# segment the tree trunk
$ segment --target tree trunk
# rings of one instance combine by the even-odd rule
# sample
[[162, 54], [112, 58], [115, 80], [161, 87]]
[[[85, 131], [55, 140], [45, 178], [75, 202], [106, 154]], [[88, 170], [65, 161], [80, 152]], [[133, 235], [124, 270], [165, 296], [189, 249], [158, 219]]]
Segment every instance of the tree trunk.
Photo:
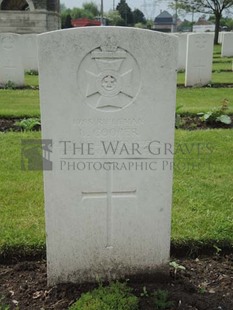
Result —
[[217, 12], [215, 15], [215, 31], [214, 40], [214, 44], [218, 44], [218, 40], [219, 32], [220, 25], [221, 13]]

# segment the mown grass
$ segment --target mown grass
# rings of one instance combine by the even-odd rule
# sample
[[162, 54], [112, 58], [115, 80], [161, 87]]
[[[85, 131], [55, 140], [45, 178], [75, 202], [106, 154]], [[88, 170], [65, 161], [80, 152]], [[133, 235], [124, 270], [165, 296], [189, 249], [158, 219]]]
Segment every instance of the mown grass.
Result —
[[39, 77], [37, 75], [33, 75], [25, 74], [25, 85], [27, 86], [31, 86], [38, 87], [39, 83]]
[[195, 114], [201, 112], [205, 112], [209, 111], [215, 107], [220, 107], [224, 99], [226, 99], [229, 101], [227, 113], [233, 113], [233, 88], [212, 88], [208, 87], [206, 88], [183, 88], [177, 89], [177, 106], [182, 106], [179, 111], [179, 113], [184, 113]]
[[34, 138], [39, 138], [41, 133], [19, 133], [21, 134], [11, 133], [6, 134], [0, 133], [0, 167], [1, 171], [0, 176], [0, 216], [1, 220], [0, 225], [0, 253], [3, 248], [14, 248], [22, 246], [24, 250], [28, 248], [35, 247], [40, 248], [44, 243], [45, 237], [44, 226], [43, 193], [42, 173], [40, 172], [21, 171], [21, 139]]
[[[177, 89], [177, 105], [181, 105], [184, 106], [180, 110], [181, 113], [196, 113], [204, 111], [208, 111], [215, 107], [219, 107], [224, 99], [227, 99], [229, 102], [229, 108], [228, 113], [233, 113], [233, 92], [231, 88], [212, 88], [209, 87], [205, 88], [185, 88]], [[38, 90], [0, 90], [0, 118], [19, 117], [40, 117], [39, 96]]]
[[175, 158], [173, 207], [172, 226], [172, 238], [174, 242], [181, 243], [187, 243], [191, 240], [207, 243], [211, 240], [216, 242], [229, 243], [233, 245], [233, 194], [232, 190], [233, 186], [233, 180], [232, 176], [233, 170], [232, 144], [233, 138], [233, 130], [219, 130], [197, 131], [190, 132], [179, 130], [176, 133], [176, 141], [177, 149], [180, 142], [183, 145], [193, 143], [201, 143], [201, 156], [197, 155], [196, 146], [190, 154], [182, 154], [178, 149]]
[[[233, 72], [227, 72], [221, 71], [223, 72], [214, 72], [212, 73], [212, 77], [210, 83], [211, 84], [217, 84], [221, 83], [226, 84], [233, 84]], [[177, 74], [177, 83], [179, 84], [183, 84], [184, 86], [185, 78], [185, 73], [182, 72]]]
[[1, 89], [0, 92], [0, 117], [8, 117], [6, 118], [13, 117], [38, 117], [40, 114], [39, 99], [39, 95], [38, 90], [15, 90]]
[[223, 63], [217, 62], [219, 63], [215, 62], [214, 62], [212, 67], [212, 71], [215, 71], [220, 72], [226, 70], [231, 70], [233, 74], [232, 67], [232, 62], [230, 61], [226, 62], [221, 62]]
[[[176, 146], [183, 144], [202, 143], [202, 149], [206, 156], [199, 158], [196, 151], [197, 145], [190, 154], [178, 152], [175, 156], [173, 217], [172, 215], [172, 239], [174, 243], [184, 244], [196, 240], [207, 243], [213, 240], [217, 243], [227, 243], [233, 245], [233, 219], [232, 215], [233, 201], [233, 180], [232, 176], [233, 164], [232, 149], [233, 131], [225, 130], [195, 131], [191, 132], [179, 130], [176, 133]], [[42, 172], [21, 171], [21, 138], [40, 138], [40, 133], [36, 132], [30, 133], [13, 133], [1, 134], [0, 141], [0, 167], [1, 171], [0, 178], [0, 219], [0, 253], [8, 252], [15, 248], [26, 252], [32, 249], [44, 248], [45, 242], [44, 215]], [[204, 144], [211, 144], [213, 151], [210, 155]], [[189, 165], [194, 163], [195, 167], [190, 170]], [[197, 163], [201, 167], [196, 167]], [[211, 167], [206, 165], [210, 163]]]

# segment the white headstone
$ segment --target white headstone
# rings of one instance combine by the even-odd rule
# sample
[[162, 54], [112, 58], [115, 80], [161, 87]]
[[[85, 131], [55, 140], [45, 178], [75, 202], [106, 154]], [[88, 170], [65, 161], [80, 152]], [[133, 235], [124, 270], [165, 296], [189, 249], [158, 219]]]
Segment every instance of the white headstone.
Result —
[[188, 34], [186, 33], [180, 33], [176, 34], [178, 38], [178, 70], [185, 70], [186, 62], [187, 44], [187, 38]]
[[188, 34], [187, 51], [186, 63], [185, 82], [185, 86], [193, 86], [197, 85], [200, 86], [208, 84], [211, 80], [212, 72], [213, 50], [214, 38], [213, 34]]
[[176, 88], [176, 61], [177, 39], [167, 35], [146, 30], [114, 27], [94, 27], [59, 31], [38, 35], [41, 110], [43, 139], [52, 139], [53, 145], [52, 161], [54, 170], [44, 172], [47, 244], [48, 280], [50, 284], [69, 281], [75, 282], [94, 281], [98, 279], [112, 279], [134, 274], [151, 273], [163, 267], [169, 260], [172, 184], [172, 157], [171, 147], [173, 143]]
[[0, 84], [4, 85], [9, 81], [14, 83], [15, 85], [20, 86], [24, 85], [24, 71], [22, 59], [22, 47], [20, 37], [20, 35], [11, 33], [1, 33], [0, 36]]
[[222, 44], [222, 40], [224, 32], [219, 32], [218, 41], [219, 44]]
[[23, 42], [23, 58], [24, 70], [27, 71], [33, 70], [38, 71], [38, 59], [37, 40], [37, 34], [24, 34], [26, 35], [22, 35], [21, 38]]
[[233, 34], [232, 32], [226, 33], [228, 32], [224, 32], [222, 36], [222, 43], [221, 56], [224, 57], [232, 57], [233, 55]]

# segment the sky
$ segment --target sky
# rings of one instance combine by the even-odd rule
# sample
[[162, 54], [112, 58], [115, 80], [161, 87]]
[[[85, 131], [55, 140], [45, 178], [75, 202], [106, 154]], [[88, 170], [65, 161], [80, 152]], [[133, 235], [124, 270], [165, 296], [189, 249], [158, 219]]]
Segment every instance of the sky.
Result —
[[[156, 0], [128, 0], [126, 1], [132, 10], [136, 8], [140, 9], [145, 15], [148, 18], [152, 18], [154, 19], [160, 12], [160, 10], [163, 10], [167, 8], [167, 4], [171, 1], [167, 0], [158, 1]], [[97, 4], [100, 7], [101, 0], [60, 0], [60, 2], [64, 4], [68, 8], [78, 7], [82, 7], [82, 3], [87, 2], [93, 2]], [[113, 8], [113, 4], [115, 1], [115, 8], [119, 2], [119, 0], [103, 0], [104, 7], [104, 11], [107, 12], [111, 9]], [[147, 4], [147, 8], [143, 7], [145, 2]], [[167, 10], [171, 12], [172, 14], [172, 10]]]

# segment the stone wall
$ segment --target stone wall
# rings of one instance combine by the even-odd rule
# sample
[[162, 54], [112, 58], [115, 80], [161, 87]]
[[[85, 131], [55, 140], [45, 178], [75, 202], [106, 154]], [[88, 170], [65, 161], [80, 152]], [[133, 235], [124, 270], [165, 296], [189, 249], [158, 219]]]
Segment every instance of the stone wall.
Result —
[[46, 10], [47, 8], [47, 0], [33, 0], [33, 2], [36, 10], [37, 9], [42, 9]]
[[22, 34], [37, 33], [41, 33], [54, 30], [60, 29], [60, 16], [58, 13], [42, 11], [35, 11], [31, 12], [27, 11], [0, 11], [0, 32], [4, 33], [8, 32]]

